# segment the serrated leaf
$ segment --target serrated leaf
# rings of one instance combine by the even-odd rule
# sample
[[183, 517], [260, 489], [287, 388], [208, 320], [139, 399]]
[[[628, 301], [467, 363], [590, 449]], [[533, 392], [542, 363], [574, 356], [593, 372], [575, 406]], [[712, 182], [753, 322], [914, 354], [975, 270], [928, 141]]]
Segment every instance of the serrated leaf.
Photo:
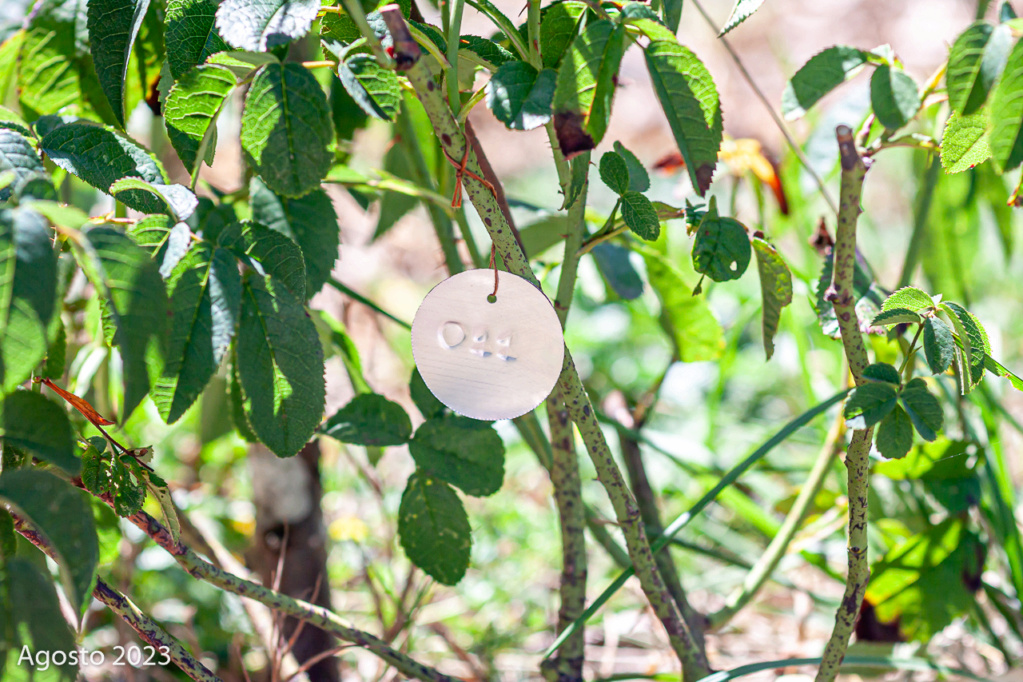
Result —
[[660, 104], [664, 112], [695, 189], [700, 196], [704, 196], [712, 180], [723, 135], [723, 123], [719, 96], [710, 73], [693, 52], [673, 41], [653, 41], [645, 49], [646, 63]]
[[216, 0], [168, 0], [166, 12], [166, 31], [167, 59], [171, 73], [176, 82], [194, 67], [202, 64], [212, 55], [230, 48], [218, 35], [214, 26], [217, 4]]
[[397, 76], [394, 71], [380, 66], [372, 56], [364, 54], [356, 54], [344, 60], [338, 67], [338, 75], [344, 88], [359, 106], [369, 115], [382, 120], [393, 121], [397, 115], [402, 101], [402, 95]]
[[260, 441], [252, 430], [245, 413], [242, 391], [237, 369], [237, 354], [233, 353], [230, 372], [230, 380], [228, 386], [228, 399], [231, 410], [231, 420], [239, 436], [248, 443], [256, 443]]
[[733, 218], [719, 216], [713, 200], [708, 211], [703, 217], [696, 231], [692, 253], [694, 269], [718, 282], [733, 280], [742, 276], [748, 267], [752, 253], [749, 236], [745, 227]]
[[487, 39], [473, 35], [461, 35], [459, 43], [460, 56], [465, 52], [470, 52], [480, 59], [488, 63], [495, 70], [506, 63], [517, 60], [515, 56], [509, 51], [500, 45]]
[[240, 221], [224, 227], [217, 237], [217, 243], [234, 253], [247, 262], [262, 275], [267, 275], [282, 283], [301, 301], [305, 301], [305, 273], [302, 252], [296, 243], [286, 236], [261, 224], [250, 221]]
[[91, 60], [83, 59], [88, 53], [87, 15], [87, 0], [51, 0], [41, 3], [30, 16], [18, 58], [17, 87], [21, 106], [37, 114], [52, 114], [80, 99], [81, 79], [86, 68], [91, 71]]
[[321, 429], [323, 433], [342, 442], [368, 446], [393, 446], [407, 443], [412, 434], [412, 426], [408, 415], [400, 405], [374, 393], [368, 393], [356, 396], [327, 420]]
[[868, 60], [868, 54], [860, 49], [846, 46], [835, 46], [826, 49], [814, 56], [799, 69], [786, 86], [782, 96], [782, 111], [785, 118], [791, 120], [802, 116], [814, 104], [841, 84], [858, 74]]
[[974, 315], [958, 304], [950, 301], [944, 302], [940, 306], [952, 322], [957, 334], [965, 363], [969, 370], [968, 379], [961, 388], [966, 393], [983, 378], [986, 357], [990, 354], [991, 348], [986, 332], [980, 322]]
[[568, 157], [594, 148], [603, 137], [609, 121], [615, 90], [615, 81], [625, 48], [625, 27], [606, 20], [597, 20], [587, 24], [582, 33], [575, 38], [564, 56], [558, 72], [553, 102], [554, 124], [558, 140], [563, 153]]
[[544, 68], [557, 68], [561, 62], [564, 54], [578, 34], [579, 30], [579, 21], [586, 9], [585, 5], [581, 3], [559, 0], [541, 8], [540, 37], [540, 50]]
[[984, 22], [976, 22], [957, 37], [950, 51], [946, 75], [949, 103], [954, 113], [964, 116], [974, 113], [983, 105], [1004, 67], [1012, 44], [1012, 34], [1008, 26], [993, 26]]
[[[628, 2], [621, 8], [620, 21], [636, 27], [644, 35], [652, 41], [657, 40], [675, 42], [675, 31], [667, 27], [660, 19], [655, 11], [649, 6], [640, 2]], [[670, 0], [665, 7], [676, 4]], [[678, 6], [681, 7], [681, 2], [677, 2]]]
[[538, 72], [534, 67], [523, 61], [510, 61], [501, 66], [492, 76], [486, 87], [487, 105], [497, 119], [505, 124], [509, 129], [520, 130], [531, 130], [547, 123], [551, 118], [551, 110], [557, 77], [557, 72], [552, 69], [544, 69]]
[[415, 368], [410, 379], [410, 391], [411, 397], [417, 408], [425, 419], [442, 416], [447, 408], [433, 394], [426, 385], [417, 367]]
[[163, 202], [169, 214], [175, 222], [186, 221], [195, 211], [198, 206], [198, 200], [194, 193], [185, 186], [178, 184], [171, 185], [150, 183], [138, 178], [128, 177], [119, 180], [112, 184], [109, 191], [116, 198], [120, 193], [134, 191], [147, 192]]
[[176, 422], [199, 396], [218, 369], [228, 350], [239, 320], [241, 300], [241, 282], [236, 260], [225, 250], [201, 241], [174, 267], [167, 281], [167, 289], [173, 315], [163, 371], [153, 384], [152, 397], [166, 423]]
[[3, 472], [0, 476], [0, 496], [19, 510], [50, 542], [56, 552], [66, 593], [79, 617], [88, 605], [94, 583], [99, 554], [97, 538], [91, 511], [83, 493], [53, 474], [31, 469], [17, 469]]
[[400, 542], [405, 553], [413, 563], [442, 584], [453, 585], [461, 580], [469, 565], [471, 549], [471, 529], [466, 512], [458, 496], [450, 486], [422, 471], [417, 471], [409, 479], [402, 497], [398, 513], [398, 529]]
[[504, 475], [504, 446], [500, 437], [489, 423], [458, 416], [448, 416], [430, 419], [419, 427], [410, 443], [410, 450], [419, 470], [424, 470], [444, 481], [456, 486], [469, 495], [488, 496], [500, 489]]
[[1013, 169], [1023, 161], [1023, 41], [1019, 41], [1013, 48], [1001, 78], [992, 94], [989, 109], [991, 125], [989, 136], [992, 157], [997, 168], [1001, 172]]
[[718, 35], [719, 38], [725, 35], [750, 17], [763, 4], [764, 0], [737, 0], [729, 16]]
[[[26, 31], [21, 27], [0, 37], [0, 101], [6, 101], [12, 85], [16, 80], [18, 70], [17, 62]], [[0, 126], [9, 127], [9, 122], [0, 117]], [[2, 672], [2, 666], [0, 666], [0, 672]]]
[[691, 295], [692, 285], [685, 282], [679, 272], [660, 254], [651, 250], [641, 250], [646, 264], [648, 278], [661, 303], [660, 322], [672, 341], [677, 358], [683, 362], [711, 361], [720, 357], [725, 345], [722, 329], [706, 302], [705, 298]]
[[896, 404], [899, 394], [898, 389], [887, 382], [869, 382], [856, 387], [850, 395], [845, 405], [843, 414], [850, 429], [861, 430], [871, 427], [879, 422], [892, 411]]
[[656, 210], [651, 202], [641, 193], [631, 190], [624, 193], [621, 197], [622, 218], [631, 231], [644, 240], [653, 241], [660, 236], [660, 221]]
[[[142, 147], [128, 137], [109, 128], [77, 121], [58, 126], [46, 134], [40, 141], [40, 149], [58, 166], [103, 192], [108, 192], [111, 185], [119, 179], [129, 176], [137, 177], [152, 184], [167, 184], [167, 179], [161, 164]], [[128, 190], [117, 199], [131, 208], [146, 213], [154, 213], [163, 211], [163, 202], [146, 192], [138, 190]]]
[[914, 80], [903, 71], [885, 64], [877, 67], [872, 75], [870, 85], [872, 107], [877, 120], [890, 130], [901, 128], [911, 121], [921, 106], [920, 93]]
[[300, 64], [277, 64], [263, 66], [253, 80], [246, 98], [241, 122], [241, 143], [247, 158], [261, 179], [275, 192], [284, 196], [300, 196], [317, 187], [329, 168], [332, 160], [330, 148], [334, 135], [330, 110], [323, 91], [313, 75]]
[[0, 173], [7, 171], [13, 172], [14, 176], [10, 185], [0, 189], [0, 201], [6, 201], [10, 199], [16, 186], [29, 178], [42, 174], [46, 172], [41, 159], [25, 136], [13, 130], [0, 128]]
[[645, 192], [649, 190], [650, 186], [650, 182], [649, 175], [643, 165], [636, 156], [619, 142], [615, 140], [614, 147], [614, 151], [623, 158], [627, 166], [629, 178], [629, 185], [627, 189], [639, 192]]
[[226, 43], [237, 49], [255, 52], [264, 52], [302, 37], [309, 31], [321, 5], [320, 0], [223, 0], [217, 9], [215, 24], [218, 33]]
[[911, 310], [903, 308], [892, 308], [888, 310], [878, 312], [871, 322], [871, 326], [890, 326], [900, 324], [918, 323], [922, 321], [921, 315]]
[[602, 182], [619, 195], [622, 195], [629, 190], [630, 174], [628, 166], [626, 164], [625, 159], [616, 152], [611, 151], [603, 154], [599, 164], [599, 172]]
[[276, 195], [257, 179], [253, 179], [250, 188], [251, 207], [254, 220], [288, 237], [300, 247], [303, 258], [306, 280], [304, 297], [309, 298], [317, 293], [329, 279], [338, 255], [340, 240], [340, 225], [330, 197], [320, 188], [298, 198], [289, 198]]
[[918, 433], [927, 441], [933, 441], [937, 436], [937, 431], [941, 429], [944, 418], [940, 403], [928, 390], [924, 379], [914, 378], [903, 389], [900, 394], [900, 400]]
[[292, 457], [308, 442], [320, 421], [325, 399], [323, 352], [315, 327], [298, 298], [271, 277], [261, 277], [250, 271], [244, 278], [241, 318], [237, 341], [237, 370], [243, 397], [243, 407], [248, 424], [263, 443], [279, 457]]
[[920, 313], [931, 311], [935, 308], [934, 300], [925, 292], [915, 287], [907, 286], [893, 292], [883, 303], [881, 307], [882, 312], [886, 312], [895, 309], [911, 311], [915, 313]]
[[125, 89], [132, 48], [150, 4], [150, 0], [88, 0], [88, 24], [90, 48], [100, 86], [121, 128], [125, 127]]
[[74, 454], [71, 426], [65, 411], [57, 404], [34, 392], [19, 390], [8, 394], [0, 404], [0, 439], [13, 446], [31, 453], [38, 458], [51, 463], [73, 476], [79, 474], [81, 464]]
[[45, 355], [48, 342], [47, 329], [55, 309], [57, 296], [57, 260], [51, 241], [53, 234], [43, 218], [36, 212], [23, 208], [12, 209], [0, 209], [0, 393], [7, 393], [26, 380]]
[[961, 116], [953, 111], [946, 124], [941, 142], [941, 159], [942, 165], [947, 173], [959, 173], [975, 167], [991, 157], [991, 150], [987, 135], [988, 113], [985, 109], [967, 116]]
[[98, 226], [84, 231], [87, 245], [80, 257], [80, 264], [88, 277], [103, 298], [105, 309], [116, 329], [115, 341], [120, 350], [123, 364], [124, 398], [122, 421], [128, 417], [150, 390], [149, 371], [156, 372], [162, 361], [169, 318], [169, 312], [165, 286], [156, 266], [147, 252], [124, 234], [109, 226]]
[[862, 375], [863, 379], [876, 382], [883, 382], [891, 384], [898, 388], [901, 384], [901, 376], [894, 366], [886, 363], [874, 363], [865, 368]]
[[173, 85], [164, 104], [164, 121], [170, 141], [193, 181], [196, 177], [207, 152], [215, 146], [216, 119], [236, 84], [235, 75], [228, 67], [213, 64], [202, 64], [188, 71]]
[[[21, 557], [10, 557], [5, 566], [7, 592], [10, 596], [9, 604], [5, 604], [5, 609], [9, 607], [14, 626], [21, 622], [20, 632], [31, 640], [31, 645], [26, 644], [35, 661], [51, 659], [46, 658], [56, 651], [65, 652], [74, 651], [76, 646], [75, 636], [64, 617], [59, 599], [52, 580], [42, 568]], [[74, 682], [79, 676], [78, 668], [65, 658], [62, 665], [51, 664], [56, 678], [68, 682]], [[12, 673], [17, 682], [22, 667]], [[45, 674], [36, 673], [36, 679], [43, 679]], [[12, 662], [15, 656], [13, 647], [10, 654]], [[0, 673], [4, 672], [0, 664]]]
[[896, 459], [904, 457], [912, 447], [913, 439], [913, 429], [912, 422], [902, 407], [896, 405], [892, 411], [882, 420], [878, 428], [876, 440], [876, 446], [883, 456], [889, 459]]
[[774, 338], [777, 333], [782, 309], [791, 303], [793, 291], [791, 273], [784, 260], [775, 248], [763, 239], [754, 238], [751, 243], [756, 257], [762, 296], [762, 334], [765, 353], [768, 360], [772, 357], [774, 350]]
[[923, 345], [928, 366], [933, 374], [941, 374], [948, 368], [953, 358], [955, 346], [951, 330], [945, 322], [935, 317], [926, 317], [923, 323]]
[[615, 293], [624, 300], [632, 300], [637, 298], [642, 294], [644, 287], [642, 280], [631, 263], [629, 250], [606, 241], [598, 244], [591, 250], [594, 259], [601, 274]]

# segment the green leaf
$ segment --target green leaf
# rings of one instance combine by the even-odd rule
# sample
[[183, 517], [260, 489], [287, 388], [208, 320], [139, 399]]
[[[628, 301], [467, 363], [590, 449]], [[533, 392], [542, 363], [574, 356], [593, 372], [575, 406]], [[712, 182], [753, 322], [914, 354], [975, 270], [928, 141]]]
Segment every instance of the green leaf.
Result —
[[565, 53], [578, 34], [580, 18], [586, 12], [586, 7], [583, 3], [563, 0], [558, 0], [541, 9], [540, 36], [540, 50], [544, 67], [555, 69], [559, 66]]
[[150, 193], [164, 204], [168, 213], [176, 223], [187, 220], [195, 211], [198, 206], [198, 200], [194, 193], [185, 186], [178, 184], [167, 185], [150, 183], [134, 177], [126, 177], [117, 181], [110, 186], [110, 194], [116, 197], [121, 193], [138, 191]]
[[3, 472], [0, 476], [0, 496], [19, 510], [50, 542], [56, 552], [66, 593], [78, 615], [82, 614], [89, 602], [94, 583], [99, 551], [92, 513], [84, 493], [52, 474], [32, 469], [18, 469]]
[[914, 313], [932, 312], [936, 306], [931, 296], [917, 288], [908, 286], [900, 289], [891, 294], [883, 303], [881, 309], [883, 313], [891, 310], [910, 311]]
[[813, 57], [799, 69], [787, 85], [782, 96], [782, 111], [786, 119], [790, 120], [801, 117], [812, 106], [835, 88], [856, 75], [868, 61], [868, 54], [856, 48], [845, 46], [834, 46], [824, 50]]
[[914, 80], [902, 70], [893, 68], [886, 64], [877, 67], [871, 78], [870, 86], [872, 107], [877, 120], [890, 130], [901, 128], [910, 122], [921, 106], [920, 93]]
[[[284, 196], [300, 196], [316, 188], [330, 166], [333, 157], [329, 148], [334, 136], [330, 110], [323, 91], [313, 75], [300, 64], [278, 64], [263, 66], [254, 78], [245, 101], [241, 126], [241, 143], [247, 158], [256, 172], [273, 191]], [[223, 3], [218, 11], [223, 12], [228, 3]]]
[[109, 226], [97, 226], [85, 231], [84, 254], [79, 254], [80, 264], [90, 280], [100, 293], [107, 312], [116, 328], [115, 340], [120, 350], [123, 364], [124, 396], [122, 420], [127, 418], [148, 392], [150, 387], [149, 372], [155, 373], [161, 364], [168, 325], [169, 312], [165, 286], [156, 265], [145, 250], [121, 232]]
[[509, 51], [500, 45], [487, 39], [473, 35], [461, 35], [459, 47], [460, 53], [467, 52], [474, 54], [480, 59], [485, 61], [496, 69], [509, 62], [517, 60], [515, 56]]
[[242, 439], [250, 443], [260, 442], [250, 426], [244, 407], [244, 399], [238, 374], [236, 352], [232, 356], [230, 375], [230, 381], [228, 387], [228, 395], [231, 411], [231, 420], [237, 432]]
[[[15, 624], [21, 623], [25, 626], [19, 629], [22, 634], [27, 634], [31, 642], [29, 649], [34, 661], [44, 657], [49, 661], [55, 651], [70, 652], [76, 649], [75, 636], [63, 615], [57, 593], [52, 580], [42, 568], [21, 557], [10, 557], [5, 567], [7, 585], [10, 601], [4, 606], [9, 608]], [[51, 663], [58, 679], [73, 682], [79, 677], [78, 667], [65, 660], [61, 666]], [[46, 673], [35, 671], [35, 679], [43, 680]], [[11, 658], [22, 655], [11, 648]], [[11, 675], [17, 679], [17, 669]], [[0, 673], [4, 672], [0, 663]], [[18, 666], [22, 671], [26, 667]], [[7, 656], [7, 649], [2, 653]]]
[[[970, 371], [969, 384], [975, 385], [983, 378], [986, 357], [990, 354], [991, 348], [986, 332], [978, 319], [974, 315], [958, 304], [953, 302], [943, 302], [940, 306], [952, 322], [957, 333], [965, 362]], [[965, 385], [964, 392], [969, 389], [971, 385]]]
[[410, 382], [410, 391], [411, 397], [417, 408], [425, 419], [430, 419], [434, 417], [439, 417], [445, 413], [446, 408], [433, 394], [426, 385], [417, 367], [412, 374]]
[[218, 244], [233, 252], [251, 265], [262, 275], [269, 275], [289, 289], [301, 301], [305, 301], [305, 273], [302, 252], [296, 243], [286, 236], [261, 224], [249, 221], [240, 221], [224, 227], [217, 237]]
[[652, 203], [641, 193], [629, 190], [621, 196], [622, 218], [631, 231], [644, 240], [653, 241], [660, 236], [660, 221], [656, 210]]
[[700, 196], [704, 196], [712, 180], [723, 135], [722, 113], [719, 96], [710, 73], [694, 53], [673, 41], [653, 41], [645, 49], [646, 63], [659, 101], [667, 119], [695, 189]]
[[632, 300], [639, 297], [642, 293], [644, 288], [643, 282], [630, 261], [630, 251], [618, 245], [606, 241], [597, 244], [591, 252], [599, 271], [616, 295], [625, 300]]
[[913, 439], [913, 427], [910, 419], [902, 407], [896, 405], [892, 411], [882, 420], [877, 432], [876, 445], [883, 456], [890, 459], [896, 459], [904, 457], [912, 447]]
[[991, 157], [991, 150], [987, 134], [988, 114], [987, 109], [965, 116], [952, 112], [946, 124], [941, 143], [941, 161], [946, 173], [959, 173], [973, 168]]
[[919, 378], [914, 378], [903, 389], [900, 394], [900, 399], [916, 430], [926, 441], [933, 441], [937, 436], [937, 431], [941, 429], [943, 422], [943, 414], [940, 403], [928, 390], [925, 381]]
[[166, 284], [173, 315], [162, 374], [153, 382], [152, 397], [166, 423], [176, 422], [198, 397], [216, 372], [228, 350], [239, 320], [241, 300], [241, 282], [236, 260], [224, 249], [214, 247], [207, 242], [200, 242], [171, 271]]
[[35, 392], [19, 390], [7, 395], [0, 404], [0, 437], [6, 443], [31, 453], [38, 458], [51, 463], [73, 476], [79, 473], [81, 464], [74, 455], [71, 425], [64, 410], [58, 405]]
[[226, 67], [213, 64], [203, 64], [190, 70], [175, 82], [168, 95], [163, 107], [164, 121], [170, 141], [194, 183], [203, 160], [207, 158], [207, 153], [215, 147], [216, 127], [215, 123], [223, 106], [236, 84], [236, 79], [232, 71]]
[[223, 0], [216, 11], [216, 29], [225, 42], [234, 48], [254, 52], [264, 52], [302, 37], [309, 31], [321, 5], [320, 0]]
[[619, 142], [615, 140], [614, 147], [614, 151], [622, 157], [626, 164], [629, 176], [629, 182], [628, 189], [638, 192], [647, 192], [650, 188], [650, 181], [649, 176], [644, 166], [632, 152], [627, 149]]
[[642, 249], [641, 253], [645, 260], [649, 281], [661, 303], [661, 323], [674, 345], [676, 358], [684, 362], [712, 361], [720, 357], [725, 345], [723, 332], [704, 298], [691, 295], [692, 286], [686, 283], [676, 268], [662, 255], [652, 250]]
[[765, 240], [755, 237], [752, 241], [753, 251], [756, 257], [762, 296], [762, 333], [765, 352], [768, 360], [772, 357], [774, 350], [774, 338], [777, 333], [782, 309], [792, 302], [793, 289], [791, 272], [784, 260], [775, 248]]
[[212, 55], [230, 48], [220, 37], [214, 27], [214, 23], [217, 6], [216, 0], [168, 0], [166, 11], [166, 29], [167, 61], [172, 75], [175, 81], [179, 80], [194, 67], [202, 64]]
[[551, 109], [555, 91], [557, 72], [552, 69], [544, 69], [538, 72], [534, 67], [523, 61], [510, 61], [501, 66], [492, 76], [486, 87], [487, 105], [497, 119], [505, 124], [509, 129], [520, 130], [531, 130], [547, 123], [551, 117]]
[[876, 472], [895, 480], [919, 481], [922, 488], [931, 495], [952, 515], [975, 507], [981, 498], [981, 482], [977, 472], [978, 462], [982, 461], [984, 454], [975, 443], [967, 441], [954, 441], [940, 436], [934, 443], [923, 443], [912, 449], [909, 455], [902, 460], [879, 463], [875, 468]]
[[964, 528], [963, 518], [951, 517], [935, 526], [926, 527], [890, 549], [883, 559], [870, 568], [871, 577], [865, 598], [873, 607], [879, 622], [898, 624], [899, 633], [908, 640], [927, 642], [956, 618], [975, 607], [975, 599], [972, 593], [978, 584], [985, 551], [976, 535]]
[[47, 329], [56, 307], [57, 291], [57, 260], [51, 241], [53, 234], [43, 218], [36, 212], [23, 208], [13, 209], [0, 209], [0, 393], [10, 392], [29, 377], [45, 355], [48, 342]]
[[930, 369], [933, 374], [941, 374], [948, 368], [953, 358], [955, 346], [951, 330], [945, 322], [935, 317], [926, 317], [923, 323], [923, 342], [926, 360]]
[[1023, 41], [1018, 41], [1012, 51], [1003, 74], [992, 95], [989, 107], [991, 126], [989, 137], [993, 161], [1001, 173], [1013, 169], [1023, 161]]
[[91, 52], [100, 86], [121, 128], [125, 127], [125, 89], [132, 48], [150, 4], [150, 0], [88, 0], [88, 28]]
[[680, 24], [683, 5], [683, 0], [665, 0], [664, 5], [664, 13], [665, 23], [672, 34], [677, 34]]
[[871, 427], [876, 424], [889, 414], [896, 405], [897, 399], [899, 394], [897, 388], [885, 382], [869, 382], [855, 388], [846, 403], [843, 414], [850, 429], [861, 430]]
[[243, 397], [243, 407], [248, 423], [262, 442], [279, 457], [292, 457], [308, 442], [320, 421], [325, 399], [323, 352], [315, 327], [298, 298], [270, 277], [260, 277], [250, 272], [244, 278], [241, 318], [237, 341], [237, 370]]
[[379, 119], [393, 121], [397, 115], [402, 101], [402, 95], [397, 76], [395, 71], [380, 66], [372, 56], [364, 54], [356, 54], [344, 60], [338, 67], [338, 75], [344, 88], [359, 106], [369, 115]]
[[504, 445], [499, 436], [489, 423], [458, 416], [447, 416], [429, 419], [418, 428], [410, 444], [410, 451], [419, 469], [459, 488], [469, 495], [488, 496], [500, 489], [504, 475]]
[[409, 479], [401, 500], [398, 515], [398, 531], [402, 548], [413, 563], [442, 584], [453, 585], [461, 580], [469, 566], [471, 547], [471, 530], [466, 512], [456, 493], [444, 482], [431, 476], [425, 472], [417, 471]]
[[401, 406], [374, 392], [356, 396], [327, 420], [320, 430], [325, 434], [342, 442], [368, 446], [395, 446], [407, 443], [413, 432], [409, 416]]
[[251, 204], [253, 219], [275, 231], [285, 235], [299, 246], [303, 257], [306, 278], [305, 298], [313, 297], [328, 280], [337, 258], [340, 239], [340, 229], [338, 219], [330, 198], [322, 189], [314, 190], [301, 198], [289, 198], [276, 195], [255, 177], [250, 185]]
[[[103, 192], [108, 192], [111, 185], [116, 181], [127, 176], [137, 177], [153, 184], [167, 184], [167, 179], [161, 164], [142, 147], [126, 136], [112, 129], [80, 121], [58, 126], [46, 134], [40, 142], [40, 148], [55, 164]], [[144, 191], [133, 190], [122, 193], [119, 200], [131, 208], [146, 213], [155, 213], [163, 211], [163, 202]]]
[[625, 49], [625, 27], [606, 20], [598, 20], [589, 23], [581, 34], [576, 37], [567, 51], [559, 68], [553, 102], [554, 124], [560, 147], [567, 156], [593, 149], [603, 137], [609, 121], [615, 89], [615, 81]]
[[599, 168], [600, 177], [603, 183], [613, 190], [617, 195], [622, 195], [629, 190], [630, 174], [629, 169], [624, 158], [614, 151], [603, 153], [600, 161]]
[[950, 51], [946, 75], [949, 104], [956, 114], [967, 116], [977, 111], [985, 103], [991, 90], [1005, 66], [1012, 43], [1012, 35], [1009, 27], [1003, 25], [996, 27], [984, 22], [976, 22], [958, 36]]
[[272, 54], [256, 52], [236, 51], [225, 51], [214, 54], [207, 59], [206, 63], [224, 67], [230, 70], [239, 84], [248, 82], [261, 67], [270, 64], [276, 64], [281, 61]]
[[0, 190], [0, 201], [6, 201], [11, 198], [15, 186], [29, 178], [46, 172], [41, 159], [25, 136], [13, 130], [0, 128], [0, 173], [11, 171], [14, 175], [11, 185]]
[[[0, 38], [0, 101], [6, 101], [12, 85], [16, 80], [18, 70], [17, 62], [26, 31], [20, 28]], [[9, 122], [4, 120], [0, 125], [4, 125]], [[2, 673], [2, 663], [0, 663], [0, 673]], [[5, 118], [0, 115], [0, 119]]]
[[87, 0], [51, 0], [39, 4], [28, 22], [18, 59], [17, 88], [20, 102], [23, 108], [40, 115], [55, 113], [67, 105], [75, 103], [81, 96], [81, 79], [85, 70], [92, 71], [91, 61], [87, 59]]
[[719, 216], [713, 200], [709, 209], [700, 222], [694, 241], [692, 255], [695, 270], [718, 282], [733, 280], [742, 276], [748, 267], [752, 253], [749, 236], [745, 227], [733, 218]]
[[865, 380], [877, 382], [882, 382], [894, 385], [898, 389], [901, 385], [901, 376], [894, 366], [886, 363], [874, 363], [864, 369], [862, 376]]
[[675, 31], [666, 26], [651, 7], [640, 2], [626, 2], [622, 8], [619, 20], [628, 25], [634, 26], [644, 35], [652, 41], [659, 40], [663, 41], [676, 42]]
[[732, 30], [747, 19], [763, 4], [764, 0], [737, 0], [725, 24], [720, 31], [718, 35], [719, 38]]

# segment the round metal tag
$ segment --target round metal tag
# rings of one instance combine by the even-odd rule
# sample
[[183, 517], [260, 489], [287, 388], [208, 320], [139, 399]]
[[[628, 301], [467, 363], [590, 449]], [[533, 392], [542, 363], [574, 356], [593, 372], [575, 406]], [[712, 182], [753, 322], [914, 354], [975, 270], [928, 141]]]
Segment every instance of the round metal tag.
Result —
[[420, 373], [431, 392], [445, 405], [461, 415], [482, 420], [512, 419], [534, 409], [550, 394], [561, 372], [564, 355], [564, 342], [560, 322], [551, 303], [543, 293], [523, 278], [504, 271], [499, 272], [499, 285], [495, 302], [488, 300], [494, 289], [494, 270], [476, 269], [455, 275], [437, 285], [426, 297], [417, 312], [411, 330], [413, 355]]

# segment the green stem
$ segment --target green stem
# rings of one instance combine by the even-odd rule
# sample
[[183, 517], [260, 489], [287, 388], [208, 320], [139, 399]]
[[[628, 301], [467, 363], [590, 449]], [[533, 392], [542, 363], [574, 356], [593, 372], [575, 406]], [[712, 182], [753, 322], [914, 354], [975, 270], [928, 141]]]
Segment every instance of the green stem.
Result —
[[[703, 676], [708, 670], [707, 663], [692, 638], [660, 576], [634, 499], [608, 446], [567, 347], [563, 369], [558, 385], [567, 404], [570, 416], [580, 430], [588, 453], [594, 462], [599, 479], [610, 497], [625, 537], [628, 550], [644, 593], [667, 632], [673, 649], [679, 657], [687, 675]], [[466, 191], [510, 272], [520, 276], [539, 288], [539, 283], [498, 201], [495, 189], [475, 178], [483, 176], [480, 163], [441, 94], [426, 64], [419, 59], [421, 51], [411, 36], [397, 5], [388, 5], [379, 10], [393, 37], [396, 61], [405, 73], [421, 102], [448, 157], [460, 160], [465, 156], [467, 172], [463, 180]]]
[[[537, 70], [541, 70], [543, 66], [542, 56], [540, 50], [540, 30], [541, 8], [541, 0], [528, 0], [527, 11], [527, 34], [529, 45], [530, 62]], [[561, 153], [555, 150], [556, 157]]]
[[[855, 308], [854, 277], [856, 262], [856, 223], [861, 212], [860, 203], [866, 168], [855, 146], [851, 129], [844, 125], [836, 128], [841, 162], [840, 206], [835, 240], [833, 280], [824, 297], [833, 304], [839, 323], [844, 351], [856, 385], [863, 383], [862, 375], [869, 363]], [[873, 428], [854, 431], [847, 452], [849, 516], [848, 571], [844, 595], [836, 616], [835, 626], [824, 651], [815, 682], [832, 682], [836, 677], [847, 650], [869, 579], [867, 520], [870, 465], [869, 458]]]
[[447, 28], [447, 38], [446, 43], [447, 58], [450, 65], [447, 74], [447, 84], [449, 105], [454, 110], [460, 110], [459, 83], [458, 79], [459, 73], [459, 64], [458, 55], [460, 40], [460, 31], [464, 4], [464, 0], [443, 0], [445, 6], [453, 5], [453, 11], [449, 8], [450, 16]]

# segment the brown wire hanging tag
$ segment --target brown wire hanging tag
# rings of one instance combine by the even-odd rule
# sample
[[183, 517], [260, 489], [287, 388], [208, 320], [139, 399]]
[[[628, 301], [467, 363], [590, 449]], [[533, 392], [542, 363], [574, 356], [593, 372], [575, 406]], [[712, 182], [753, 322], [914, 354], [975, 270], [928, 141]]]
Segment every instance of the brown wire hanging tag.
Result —
[[494, 288], [492, 293], [487, 298], [488, 302], [495, 303], [496, 301], [499, 282], [498, 275], [498, 269], [496, 265], [496, 244], [492, 243], [489, 268], [493, 269], [494, 275]]

